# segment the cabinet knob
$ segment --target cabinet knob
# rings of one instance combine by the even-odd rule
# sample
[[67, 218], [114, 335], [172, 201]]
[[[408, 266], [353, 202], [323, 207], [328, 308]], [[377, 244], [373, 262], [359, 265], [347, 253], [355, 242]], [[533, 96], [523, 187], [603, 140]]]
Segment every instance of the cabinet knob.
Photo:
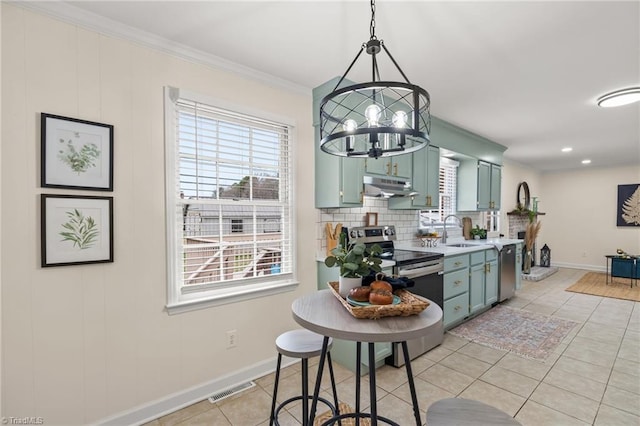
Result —
[[459, 286], [462, 282], [460, 280], [456, 280], [454, 283], [454, 286]]
[[458, 305], [454, 307], [454, 311], [457, 311], [461, 309], [462, 307], [459, 305]]
[[398, 165], [397, 163], [393, 165], [394, 172], [394, 176], [397, 176], [398, 174]]
[[391, 175], [391, 164], [389, 161], [386, 165], [386, 173], [387, 175]]
[[426, 195], [426, 204], [427, 206], [431, 206], [432, 204], [432, 198], [429, 194], [427, 197]]
[[461, 265], [463, 263], [459, 261], [456, 261], [454, 264], [457, 266]]

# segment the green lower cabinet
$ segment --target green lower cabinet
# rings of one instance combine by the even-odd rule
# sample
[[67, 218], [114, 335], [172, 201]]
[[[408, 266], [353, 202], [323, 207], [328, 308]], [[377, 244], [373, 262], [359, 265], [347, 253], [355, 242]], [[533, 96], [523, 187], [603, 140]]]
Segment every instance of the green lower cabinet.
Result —
[[485, 280], [485, 304], [490, 305], [498, 301], [498, 284], [499, 270], [498, 263], [497, 259], [486, 263]]
[[470, 301], [470, 313], [472, 314], [479, 311], [485, 307], [485, 263], [473, 266], [470, 268], [470, 293], [469, 297]]
[[[331, 351], [332, 361], [336, 362], [353, 372], [356, 372], [356, 342], [337, 339], [333, 339], [333, 345]], [[378, 368], [385, 364], [385, 359], [392, 354], [392, 343], [375, 343], [375, 366]], [[361, 375], [368, 374], [368, 343], [362, 343], [361, 348]]]
[[451, 326], [461, 321], [469, 315], [469, 292], [467, 292], [444, 301], [443, 305], [443, 321], [445, 329], [451, 328]]

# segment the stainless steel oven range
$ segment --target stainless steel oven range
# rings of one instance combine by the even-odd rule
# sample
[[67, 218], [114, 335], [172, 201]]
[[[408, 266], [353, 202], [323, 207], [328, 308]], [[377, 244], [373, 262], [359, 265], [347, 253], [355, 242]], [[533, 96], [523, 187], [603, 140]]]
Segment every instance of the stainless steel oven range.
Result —
[[[412, 293], [426, 298], [436, 303], [443, 309], [443, 273], [444, 269], [443, 254], [438, 253], [395, 249], [393, 244], [396, 239], [396, 231], [393, 225], [387, 226], [359, 227], [348, 228], [349, 243], [361, 242], [369, 246], [376, 244], [380, 245], [383, 250], [381, 258], [394, 261], [393, 276], [406, 277], [414, 281], [414, 287], [407, 289]], [[407, 342], [411, 360], [419, 356], [442, 343], [444, 336], [444, 329], [442, 324], [423, 337]], [[392, 355], [386, 359], [386, 363], [399, 367], [404, 364], [402, 352], [399, 344], [394, 343], [392, 349]]]

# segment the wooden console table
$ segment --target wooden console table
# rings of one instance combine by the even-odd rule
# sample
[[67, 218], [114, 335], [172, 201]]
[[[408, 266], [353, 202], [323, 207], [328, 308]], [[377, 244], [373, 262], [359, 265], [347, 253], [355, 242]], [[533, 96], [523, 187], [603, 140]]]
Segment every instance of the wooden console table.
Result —
[[606, 269], [607, 273], [606, 284], [609, 284], [609, 281], [613, 282], [613, 277], [626, 278], [630, 278], [631, 288], [635, 282], [637, 287], [637, 281], [640, 276], [640, 256], [630, 256], [610, 255], [606, 255], [607, 263]]

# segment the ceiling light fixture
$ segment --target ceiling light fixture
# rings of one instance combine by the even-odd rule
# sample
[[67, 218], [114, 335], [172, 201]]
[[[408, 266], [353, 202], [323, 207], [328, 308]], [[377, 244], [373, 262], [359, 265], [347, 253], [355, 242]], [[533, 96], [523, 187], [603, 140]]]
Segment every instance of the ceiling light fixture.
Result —
[[597, 102], [598, 106], [603, 107], [612, 107], [621, 106], [629, 104], [640, 101], [640, 87], [633, 87], [625, 89], [619, 90], [604, 95], [598, 98]]
[[591, 162], [591, 160], [589, 159], [585, 159], [584, 161], [583, 159], [581, 163], [584, 164], [590, 164]]
[[[404, 154], [416, 151], [428, 145], [431, 122], [430, 109], [430, 97], [427, 91], [409, 81], [382, 41], [375, 36], [375, 0], [371, 0], [370, 40], [362, 44], [358, 53], [331, 93], [324, 97], [320, 104], [320, 148], [326, 153], [339, 156], [361, 158], [371, 157], [376, 158]], [[372, 57], [372, 81], [339, 88], [364, 50]], [[377, 56], [383, 49], [406, 82], [381, 81], [379, 75]]]
[[561, 151], [565, 153], [571, 152], [573, 149], [570, 147], [564, 147], [566, 148], [562, 148]]

